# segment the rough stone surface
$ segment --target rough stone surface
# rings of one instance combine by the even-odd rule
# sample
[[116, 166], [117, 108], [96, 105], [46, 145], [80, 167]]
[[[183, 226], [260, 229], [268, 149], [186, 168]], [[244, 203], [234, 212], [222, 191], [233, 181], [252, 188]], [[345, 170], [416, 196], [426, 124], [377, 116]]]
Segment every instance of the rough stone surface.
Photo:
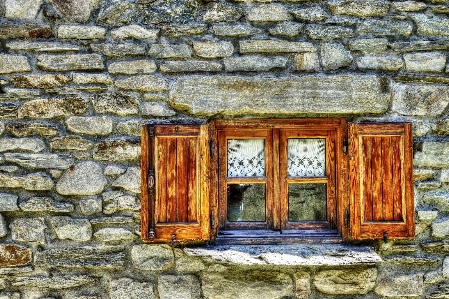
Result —
[[199, 279], [195, 276], [191, 275], [181, 275], [183, 276], [175, 275], [164, 275], [159, 277], [158, 282], [158, 291], [161, 299], [173, 299], [177, 298], [190, 299], [194, 299], [201, 298], [201, 287]]
[[51, 154], [39, 154], [17, 153], [5, 153], [4, 157], [6, 161], [14, 163], [26, 168], [37, 169], [66, 169], [70, 167], [74, 163], [73, 159], [69, 156], [65, 155]]
[[307, 22], [317, 22], [322, 21], [328, 18], [329, 17], [325, 10], [319, 6], [318, 6], [307, 8], [295, 10], [292, 13], [295, 17], [297, 20]]
[[61, 98], [39, 99], [33, 100], [27, 102], [21, 106], [18, 112], [18, 118], [44, 118], [48, 119], [60, 117], [64, 117], [72, 115], [76, 115], [85, 113], [88, 109], [87, 101], [81, 98], [77, 97], [70, 97], [66, 98]]
[[141, 76], [136, 76], [124, 79], [116, 80], [115, 84], [119, 89], [130, 90], [135, 90], [145, 92], [163, 92], [168, 91], [168, 85], [165, 80], [155, 76], [147, 75], [139, 75]]
[[4, 54], [0, 54], [0, 74], [20, 73], [21, 72], [29, 72], [31, 71], [31, 67], [26, 56], [12, 55]]
[[308, 52], [313, 52], [317, 50], [312, 43], [306, 42], [291, 42], [285, 41], [263, 40], [250, 40], [246, 41], [239, 41], [239, 50], [241, 54], [256, 53], [285, 53]]
[[18, 200], [18, 196], [14, 194], [6, 193], [0, 193], [0, 211], [14, 211], [18, 210], [18, 206], [17, 202]]
[[432, 225], [432, 236], [438, 238], [444, 238], [448, 236], [449, 236], [449, 219], [443, 219], [442, 221], [434, 222]]
[[190, 25], [168, 26], [164, 26], [162, 29], [162, 34], [164, 37], [173, 38], [177, 38], [181, 37], [190, 36], [200, 35], [206, 33], [207, 27], [207, 25], [203, 24], [200, 24], [196, 25]]
[[5, 12], [5, 18], [15, 20], [30, 20], [35, 19], [40, 8], [43, 2], [43, 0], [4, 0]]
[[128, 161], [137, 160], [140, 156], [140, 149], [141, 151], [139, 140], [129, 138], [127, 139], [106, 140], [99, 143], [95, 149], [93, 155], [94, 159], [102, 161]]
[[50, 219], [50, 222], [58, 238], [62, 240], [67, 240], [65, 239], [82, 242], [89, 241], [92, 236], [92, 228], [90, 222], [86, 219], [73, 219], [67, 216], [55, 216]]
[[436, 36], [445, 37], [449, 37], [449, 19], [445, 18], [437, 17], [438, 16], [429, 17], [424, 14], [415, 14], [410, 16], [416, 24], [417, 28], [417, 34], [421, 36], [430, 37]]
[[288, 37], [290, 38], [298, 36], [301, 32], [304, 26], [305, 25], [301, 24], [290, 22], [283, 22], [278, 24], [274, 27], [270, 29], [269, 28], [269, 33], [274, 36]]
[[43, 52], [80, 52], [80, 47], [75, 45], [59, 42], [32, 42], [28, 40], [26, 41], [13, 41], [5, 43], [6, 48], [12, 51], [22, 51]]
[[134, 245], [131, 250], [131, 257], [133, 265], [136, 269], [147, 271], [160, 271], [168, 269], [174, 265], [174, 259], [173, 252], [168, 245]]
[[54, 37], [53, 33], [50, 26], [42, 24], [34, 23], [23, 24], [7, 23], [3, 23], [0, 27], [0, 35], [6, 38], [50, 38]]
[[46, 147], [43, 141], [39, 139], [35, 138], [4, 138], [0, 144], [0, 152], [17, 151], [22, 151], [33, 152], [35, 153], [43, 151]]
[[275, 272], [265, 272], [261, 273], [257, 271], [252, 271], [250, 272], [241, 272], [235, 273], [231, 272], [219, 273], [206, 273], [203, 277], [202, 290], [205, 297], [212, 299], [221, 299], [230, 298], [241, 299], [248, 298], [271, 299], [282, 298], [292, 293], [293, 289], [293, 281], [289, 276], [283, 273]]
[[388, 39], [384, 38], [373, 38], [369, 39], [356, 39], [352, 41], [349, 42], [349, 49], [353, 51], [359, 51], [365, 54], [378, 54], [385, 53], [387, 50], [388, 43]]
[[193, 50], [196, 55], [202, 58], [220, 58], [232, 56], [234, 49], [232, 43], [228, 42], [194, 42], [193, 45]]
[[208, 23], [223, 22], [233, 22], [238, 20], [242, 17], [244, 12], [243, 9], [237, 7], [226, 5], [219, 3], [215, 3], [212, 7], [206, 11], [203, 17], [203, 21]]
[[449, 257], [445, 257], [444, 261], [443, 262], [443, 273], [442, 273], [444, 278], [449, 278]]
[[443, 71], [446, 66], [446, 54], [439, 52], [431, 52], [429, 53], [421, 53], [405, 54], [403, 55], [405, 64], [405, 70], [409, 72], [435, 72], [437, 73]]
[[401, 114], [404, 115], [423, 116], [434, 117], [440, 116], [449, 104], [448, 90], [447, 86], [441, 85], [408, 84], [395, 83], [393, 86], [393, 103], [392, 110]]
[[131, 38], [138, 39], [153, 40], [157, 39], [159, 32], [159, 30], [155, 29], [147, 29], [141, 26], [137, 25], [129, 25], [127, 26], [123, 26], [118, 28], [111, 31], [111, 36], [116, 39], [124, 39]]
[[392, 3], [391, 7], [399, 11], [406, 12], [414, 12], [423, 10], [427, 8], [427, 5], [421, 2], [413, 1], [406, 1], [402, 2], [396, 2]]
[[288, 58], [284, 57], [269, 57], [253, 55], [248, 55], [241, 57], [234, 57], [226, 58], [223, 60], [226, 71], [230, 72], [234, 72], [245, 71], [254, 72], [269, 71], [279, 69], [284, 69], [287, 64]]
[[359, 24], [357, 28], [357, 33], [360, 35], [390, 36], [407, 36], [411, 35], [413, 28], [413, 24], [407, 21], [393, 20], [366, 20]]
[[58, 37], [66, 39], [100, 39], [104, 37], [106, 33], [105, 28], [94, 26], [81, 26], [65, 25], [61, 25], [58, 29]]
[[49, 138], [53, 137], [58, 136], [59, 132], [55, 126], [50, 124], [47, 124], [39, 122], [16, 122], [12, 123], [7, 123], [6, 128], [7, 132], [15, 137], [28, 137], [37, 135], [45, 138]]
[[109, 74], [122, 74], [126, 75], [145, 74], [153, 73], [156, 71], [157, 67], [154, 61], [148, 60], [137, 60], [133, 61], [124, 61], [111, 63], [108, 67]]
[[104, 242], [115, 242], [126, 241], [130, 241], [138, 237], [129, 230], [125, 228], [103, 228], [94, 233], [94, 237]]
[[72, 288], [80, 287], [85, 285], [94, 283], [95, 279], [86, 275], [65, 275], [63, 276], [57, 275], [51, 277], [43, 276], [22, 276], [16, 277], [12, 283], [13, 287], [27, 287], [43, 289], [56, 289], [56, 290]]
[[106, 74], [100, 74], [80, 73], [74, 73], [72, 76], [73, 82], [76, 84], [98, 84], [111, 85], [114, 83], [113, 82], [110, 76]]
[[98, 197], [94, 196], [90, 196], [92, 197], [87, 197], [80, 200], [79, 202], [79, 206], [82, 214], [87, 215], [91, 215], [102, 212], [102, 199]]
[[127, 56], [144, 55], [146, 51], [144, 46], [139, 44], [131, 43], [122, 43], [120, 44], [92, 44], [91, 47], [93, 51], [100, 52], [106, 56], [114, 58]]
[[149, 56], [159, 59], [177, 59], [188, 58], [192, 57], [193, 51], [192, 47], [186, 44], [154, 44], [150, 46], [148, 53]]
[[101, 166], [94, 162], [87, 161], [79, 163], [71, 168], [67, 170], [58, 182], [56, 186], [56, 190], [59, 194], [66, 195], [93, 195], [101, 193], [107, 183], [107, 181], [102, 172]]
[[413, 274], [411, 275], [402, 275], [393, 277], [389, 276], [382, 278], [378, 285], [375, 289], [375, 292], [380, 295], [386, 297], [391, 297], [396, 298], [400, 297], [417, 298], [423, 294], [423, 274]]
[[212, 29], [215, 35], [219, 36], [228, 37], [245, 37], [254, 35], [262, 32], [262, 30], [258, 28], [249, 25], [243, 24], [238, 24], [236, 25], [214, 25]]
[[122, 279], [114, 280], [110, 281], [109, 286], [109, 293], [111, 299], [120, 299], [124, 298], [135, 299], [155, 299], [157, 298], [153, 291], [153, 288], [151, 284], [147, 282], [140, 282], [134, 281], [129, 278], [120, 278]]
[[318, 53], [316, 52], [306, 52], [304, 53], [300, 53], [296, 55], [295, 55], [294, 59], [295, 65], [296, 70], [301, 71], [318, 71], [320, 66], [319, 57]]
[[25, 266], [29, 264], [32, 260], [32, 251], [27, 247], [22, 246], [15, 244], [0, 244], [0, 267], [12, 267]]
[[81, 137], [77, 136], [63, 136], [65, 137], [54, 138], [50, 143], [50, 149], [53, 151], [86, 151], [92, 148], [94, 145], [93, 143]]
[[53, 75], [47, 74], [42, 76], [36, 75], [30, 75], [16, 76], [11, 78], [11, 82], [13, 83], [15, 87], [24, 88], [41, 88], [45, 89], [64, 86], [72, 79], [62, 74]]
[[111, 113], [123, 116], [137, 114], [139, 105], [140, 103], [136, 94], [131, 93], [115, 92], [109, 93], [103, 93], [99, 95], [95, 98], [94, 104], [94, 108], [97, 113]]
[[262, 5], [253, 6], [249, 8], [246, 12], [246, 17], [248, 21], [253, 22], [277, 22], [286, 21], [290, 19], [291, 17], [288, 12], [283, 6], [275, 4], [260, 4]]
[[339, 26], [317, 25], [307, 25], [305, 31], [308, 37], [315, 40], [324, 40], [341, 39], [350, 38], [354, 37], [354, 33], [352, 28], [349, 27]]
[[311, 295], [311, 289], [310, 284], [311, 286], [310, 279], [310, 274], [306, 272], [298, 272], [294, 274], [294, 276], [296, 288], [295, 294], [297, 298], [306, 298]]
[[220, 72], [223, 68], [221, 63], [211, 61], [193, 60], [187, 60], [183, 61], [168, 61], [160, 65], [160, 71], [163, 73], [178, 73], [199, 72]]
[[112, 186], [115, 187], [123, 188], [125, 190], [135, 193], [140, 193], [140, 172], [141, 174], [140, 168], [134, 167], [129, 167], [126, 172], [112, 183]]
[[404, 65], [403, 61], [401, 57], [396, 55], [389, 55], [387, 56], [364, 56], [356, 60], [357, 67], [362, 70], [378, 70], [393, 71], [397, 71], [401, 69]]
[[149, 101], [151, 102], [144, 102], [141, 107], [141, 110], [142, 116], [167, 117], [176, 115], [176, 112], [166, 103], [157, 102], [153, 102]]
[[381, 17], [387, 14], [389, 10], [390, 3], [387, 1], [358, 0], [352, 0], [348, 1], [342, 0], [330, 0], [327, 5], [330, 10], [333, 14], [340, 15], [344, 15], [364, 18], [365, 17]]
[[0, 214], [0, 237], [5, 237], [8, 233], [8, 229], [7, 224], [2, 214]]
[[313, 279], [313, 283], [319, 291], [326, 294], [339, 295], [345, 295], [366, 294], [372, 290], [375, 286], [377, 277], [377, 268], [368, 268], [370, 269], [352, 270], [327, 270], [319, 272]]
[[331, 70], [335, 70], [339, 68], [346, 67], [350, 65], [353, 59], [352, 55], [349, 51], [345, 49], [343, 45], [339, 43], [324, 43], [321, 48], [321, 61], [323, 68]]
[[135, 17], [136, 11], [135, 7], [132, 3], [125, 1], [107, 1], [109, 2], [103, 3], [102, 8], [99, 14], [97, 19], [97, 23], [102, 25], [111, 27], [113, 26], [124, 25], [129, 24], [131, 20]]
[[112, 126], [113, 124], [111, 118], [105, 116], [83, 117], [75, 116], [71, 116], [66, 120], [67, 128], [72, 132], [80, 134], [93, 135], [101, 136], [108, 135], [112, 132]]
[[423, 148], [422, 152], [417, 152], [414, 161], [415, 166], [422, 167], [433, 167], [438, 168], [449, 167], [449, 159], [446, 158], [449, 153], [448, 148], [449, 144], [445, 143], [431, 142], [426, 142], [423, 144]]
[[49, 197], [32, 197], [24, 201], [20, 202], [19, 206], [22, 211], [29, 212], [43, 212], [66, 213], [74, 212], [74, 208], [73, 204], [65, 202], [56, 202], [53, 198]]
[[53, 188], [54, 184], [53, 180], [45, 173], [33, 173], [22, 176], [18, 175], [19, 176], [13, 175], [8, 175], [0, 173], [0, 188], [22, 188], [26, 190], [32, 190], [39, 191], [50, 190]]
[[[103, 213], [109, 215], [117, 212], [130, 211], [140, 211], [140, 203], [138, 199], [134, 196], [126, 194], [120, 191], [111, 191], [103, 193]], [[140, 194], [140, 190], [139, 191]]]
[[85, 71], [99, 71], [104, 70], [104, 64], [103, 59], [100, 55], [96, 54], [87, 54], [65, 55], [54, 55], [44, 54], [38, 56], [36, 65], [43, 70], [50, 71], [59, 71], [63, 72], [80, 70]]
[[40, 217], [35, 218], [18, 218], [14, 219], [10, 225], [12, 240], [19, 242], [35, 242], [39, 244], [45, 244], [46, 242], [45, 235], [45, 231], [47, 227], [45, 224], [44, 218]]

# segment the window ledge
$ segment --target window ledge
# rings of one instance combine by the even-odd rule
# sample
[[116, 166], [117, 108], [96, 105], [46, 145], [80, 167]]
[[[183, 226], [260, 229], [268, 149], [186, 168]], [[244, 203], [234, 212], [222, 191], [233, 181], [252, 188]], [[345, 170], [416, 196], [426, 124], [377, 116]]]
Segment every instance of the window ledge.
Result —
[[306, 244], [295, 244], [293, 245], [226, 245], [212, 246], [200, 248], [185, 248], [184, 250], [187, 255], [205, 258], [211, 262], [226, 263], [238, 265], [245, 265], [249, 266], [253, 265], [292, 266], [302, 266], [306, 267], [311, 266], [358, 266], [362, 265], [369, 266], [373, 266], [382, 261], [375, 251], [371, 247], [365, 246], [358, 246], [342, 244], [318, 244], [314, 245]]

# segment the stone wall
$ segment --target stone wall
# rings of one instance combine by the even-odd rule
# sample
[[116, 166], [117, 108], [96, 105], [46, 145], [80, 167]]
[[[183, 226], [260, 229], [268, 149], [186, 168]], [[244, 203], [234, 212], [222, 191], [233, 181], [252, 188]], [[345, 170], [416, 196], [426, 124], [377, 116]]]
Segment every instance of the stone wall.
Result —
[[[448, 110], [449, 98], [447, 58], [449, 46], [449, 8], [447, 0], [406, 1], [328, 0], [122, 0], [0, 0], [0, 282], [0, 299], [19, 299], [226, 298], [417, 298], [436, 299], [449, 298], [449, 129]], [[139, 238], [140, 184], [140, 124], [145, 123], [203, 123], [210, 117], [293, 117], [328, 116], [346, 117], [350, 121], [413, 121], [415, 152], [416, 239], [409, 241], [390, 241], [351, 246], [235, 246], [218, 250], [173, 248], [168, 245], [144, 245]]]

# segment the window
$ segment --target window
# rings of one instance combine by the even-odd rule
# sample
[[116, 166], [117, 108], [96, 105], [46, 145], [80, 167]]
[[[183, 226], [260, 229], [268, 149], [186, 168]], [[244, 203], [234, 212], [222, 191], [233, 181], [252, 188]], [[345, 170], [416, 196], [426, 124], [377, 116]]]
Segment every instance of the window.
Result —
[[220, 243], [337, 242], [354, 239], [409, 238], [414, 234], [414, 218], [412, 170], [412, 141], [410, 124], [347, 124], [344, 119], [266, 119], [262, 120], [215, 120], [206, 125], [170, 125], [142, 126], [142, 238], [149, 242], [214, 240]]

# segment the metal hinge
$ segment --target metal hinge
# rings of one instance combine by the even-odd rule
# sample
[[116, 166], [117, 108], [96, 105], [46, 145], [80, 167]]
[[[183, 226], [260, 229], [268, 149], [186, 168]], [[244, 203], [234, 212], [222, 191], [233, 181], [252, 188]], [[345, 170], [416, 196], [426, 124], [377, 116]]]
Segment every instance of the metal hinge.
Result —
[[348, 140], [349, 139], [345, 138], [343, 140], [343, 151], [344, 155], [347, 155], [348, 149]]
[[214, 229], [215, 227], [215, 220], [214, 211], [211, 211], [210, 222], [211, 220], [211, 229]]
[[148, 233], [148, 238], [152, 240], [155, 238], [155, 233], [154, 229], [150, 229]]
[[350, 214], [348, 209], [345, 210], [344, 219], [344, 224], [346, 228], [349, 228], [350, 224]]
[[176, 247], [176, 242], [177, 242], [176, 238], [176, 234], [172, 234], [171, 236], [172, 238], [171, 244], [173, 248]]

